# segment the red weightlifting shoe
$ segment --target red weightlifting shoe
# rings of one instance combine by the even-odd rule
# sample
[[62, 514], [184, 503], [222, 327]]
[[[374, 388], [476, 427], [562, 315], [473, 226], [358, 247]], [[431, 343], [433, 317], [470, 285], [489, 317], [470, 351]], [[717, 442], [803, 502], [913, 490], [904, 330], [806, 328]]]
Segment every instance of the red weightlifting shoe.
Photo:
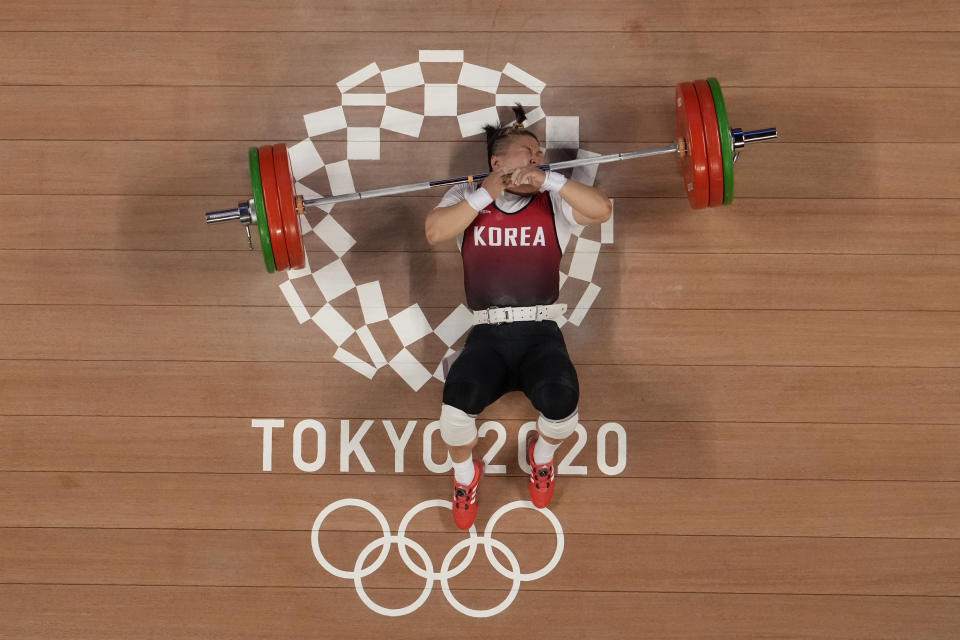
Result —
[[483, 474], [484, 466], [482, 461], [474, 459], [475, 475], [472, 482], [469, 486], [458, 483], [454, 478], [454, 494], [452, 507], [454, 520], [457, 527], [462, 530], [467, 530], [473, 525], [477, 514], [477, 490]]
[[553, 460], [542, 465], [534, 464], [533, 451], [539, 435], [536, 431], [528, 433], [526, 442], [527, 450], [527, 458], [531, 468], [529, 487], [529, 494], [534, 505], [539, 508], [543, 508], [549, 505], [553, 495], [555, 486], [555, 472]]

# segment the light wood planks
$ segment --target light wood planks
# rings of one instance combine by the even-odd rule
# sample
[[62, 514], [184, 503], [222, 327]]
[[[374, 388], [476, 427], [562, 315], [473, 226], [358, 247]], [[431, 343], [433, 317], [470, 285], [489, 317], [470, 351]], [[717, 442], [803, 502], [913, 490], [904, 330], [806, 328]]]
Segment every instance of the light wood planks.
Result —
[[[566, 343], [577, 364], [628, 364], [764, 366], [960, 366], [960, 314], [947, 312], [875, 312], [638, 310], [596, 308], [582, 327], [569, 326], [564, 330]], [[0, 323], [7, 339], [0, 344], [0, 359], [33, 360], [92, 360], [308, 362], [333, 362], [332, 342], [319, 334], [297, 331], [293, 313], [280, 300], [277, 307], [249, 307], [76, 305], [0, 305]], [[422, 342], [408, 347], [420, 359], [434, 354]], [[428, 318], [444, 318], [450, 308], [424, 309]], [[106, 326], [115, 327], [106, 337], [103, 331]]]
[[[858, 482], [762, 480], [647, 479], [605, 477], [565, 478], [558, 482], [552, 508], [567, 533], [616, 534], [933, 538], [955, 539], [960, 526], [960, 493], [953, 482]], [[250, 474], [242, 475], [123, 473], [35, 473], [4, 472], [4, 491], [0, 496], [0, 527], [75, 527], [293, 530], [309, 532], [321, 509], [341, 498], [356, 497], [375, 503], [395, 529], [409, 509], [427, 497], [445, 498], [451, 489], [448, 476], [399, 476], [386, 482], [379, 476]], [[528, 500], [527, 478], [489, 476], [483, 481], [481, 526], [497, 507], [516, 500]], [[378, 531], [375, 519], [364, 510], [353, 508], [335, 514], [323, 530]], [[532, 512], [507, 516], [497, 523], [497, 532], [550, 532], [549, 523]], [[410, 531], [456, 531], [448, 512], [437, 510], [412, 521]]]
[[[0, 229], [0, 638], [422, 638], [434, 629], [455, 629], [465, 637], [507, 637], [544, 619], [553, 638], [953, 638], [960, 627], [960, 564], [958, 282], [960, 136], [948, 124], [959, 117], [960, 11], [955, 2], [760, 2], [556, 2], [547, 7], [492, 6], [458, 0], [443, 7], [368, 0], [349, 3], [218, 1], [9, 0], [0, 16]], [[426, 470], [422, 430], [439, 414], [439, 382], [415, 393], [388, 368], [370, 382], [332, 360], [333, 344], [311, 323], [299, 327], [257, 254], [246, 252], [239, 228], [206, 228], [199, 215], [249, 197], [243, 151], [248, 144], [304, 139], [303, 114], [340, 104], [337, 82], [370, 61], [383, 70], [412, 62], [425, 49], [463, 49], [466, 62], [499, 69], [511, 61], [547, 83], [541, 102], [549, 115], [579, 115], [581, 147], [611, 153], [673, 138], [672, 86], [679, 81], [716, 74], [724, 84], [733, 127], [779, 126], [783, 140], [751, 149], [737, 166], [737, 204], [714, 211], [687, 210], [673, 158], [606, 166], [598, 184], [617, 200], [616, 243], [603, 247], [595, 277], [603, 289], [584, 325], [563, 330], [580, 373], [586, 445], [572, 463], [587, 466], [588, 476], [562, 475], [553, 508], [565, 528], [565, 555], [551, 575], [521, 586], [517, 601], [499, 617], [478, 622], [453, 611], [436, 586], [421, 611], [399, 620], [377, 616], [361, 603], [351, 582], [328, 575], [311, 556], [308, 531], [319, 508], [345, 495], [367, 498], [385, 510], [394, 529], [411, 504], [449, 495], [449, 477]], [[391, 313], [418, 301], [434, 326], [463, 296], [454, 246], [428, 247], [422, 221], [440, 192], [337, 207], [335, 217], [359, 242], [346, 259], [357, 282], [382, 279]], [[351, 163], [358, 189], [463, 174], [482, 167], [482, 144], [461, 138], [455, 118], [428, 118], [418, 140], [384, 132], [381, 161]], [[481, 416], [503, 422], [508, 437], [481, 492], [480, 527], [498, 505], [527, 496], [517, 460], [517, 428], [536, 414], [521, 394], [510, 394]], [[496, 530], [528, 569], [547, 560], [554, 536], [533, 511], [505, 517]], [[338, 566], [349, 566], [377, 528], [370, 516], [352, 508], [331, 517], [320, 536]], [[397, 607], [415, 600], [423, 584], [393, 558], [364, 584], [378, 602]], [[486, 566], [482, 560], [452, 583], [457, 597], [471, 606], [493, 606], [506, 595], [507, 581]], [[304, 417], [326, 425], [325, 466], [308, 474], [293, 463], [293, 431]], [[605, 476], [598, 459], [597, 429], [610, 420], [625, 427], [627, 465], [620, 475]], [[459, 534], [443, 511], [418, 516], [413, 528], [437, 564]], [[341, 421], [378, 420], [361, 442], [377, 473], [365, 473], [355, 455], [340, 472]], [[399, 473], [383, 420], [416, 424]], [[253, 417], [286, 419], [272, 437], [271, 472], [263, 472], [263, 432], [250, 424]], [[345, 156], [344, 131], [316, 140], [327, 162]], [[380, 108], [346, 108], [349, 126], [378, 126]], [[460, 65], [423, 65], [427, 82], [455, 82]], [[390, 106], [419, 111], [423, 88], [389, 94]], [[491, 94], [460, 89], [459, 113], [489, 106]], [[446, 347], [428, 338], [411, 350], [432, 368]], [[314, 270], [333, 259], [318, 237], [307, 236]], [[308, 277], [295, 284], [312, 311], [324, 302]], [[335, 301], [355, 325], [361, 318], [354, 294]], [[563, 291], [575, 303], [584, 284], [570, 281]], [[441, 459], [444, 447], [435, 433], [429, 455]], [[308, 461], [318, 445], [310, 435], [302, 441]], [[376, 334], [391, 356], [400, 343]], [[379, 92], [379, 77], [354, 92]], [[324, 192], [324, 176], [306, 182]], [[618, 457], [610, 437], [605, 459]]]
[[[544, 578], [524, 584], [522, 591], [575, 591], [774, 594], [959, 596], [960, 585], [953, 569], [960, 560], [960, 541], [773, 537], [602, 535], [567, 533], [561, 562]], [[0, 529], [0, 583], [106, 585], [259, 586], [263, 587], [344, 588], [351, 584], [320, 569], [311, 551], [309, 533], [302, 531], [242, 531], [56, 529]], [[495, 533], [515, 554], [526, 573], [545, 565], [553, 553], [556, 537], [551, 533]], [[320, 531], [317, 542], [333, 566], [350, 567], [365, 545], [377, 537], [373, 532]], [[367, 588], [416, 588], [424, 583], [398, 561], [395, 548], [384, 566], [363, 581]], [[453, 584], [458, 592], [462, 589], [500, 589], [505, 580], [488, 567], [482, 551]], [[412, 537], [426, 549], [435, 567], [440, 567], [445, 554], [464, 534], [458, 533], [420, 532]]]
[[[543, 32], [520, 38], [510, 33], [450, 32], [430, 34], [431, 49], [463, 50], [466, 61], [500, 70], [510, 61], [549, 85], [584, 86], [672, 86], [677, 82], [704, 75], [704, 70], [722, 68], [725, 86], [808, 87], [960, 87], [953, 72], [960, 62], [960, 32], [851, 33], [691, 32], [679, 37], [676, 33], [576, 33], [550, 43]], [[112, 33], [108, 39], [99, 33], [7, 33], [0, 43], [0, 57], [8, 62], [0, 71], [0, 83], [23, 85], [143, 85], [279, 87], [304, 86], [332, 86], [373, 61], [382, 71], [416, 62], [422, 46], [404, 33], [373, 36], [369, 33], [204, 33], [188, 32]], [[340, 65], [331, 60], [331, 52], [350, 51]]]
[[[242, 194], [248, 199], [250, 190], [248, 169], [243, 148], [257, 142], [34, 142], [12, 141], [0, 143], [0, 169], [10, 176], [0, 187], [5, 195], [224, 195]], [[941, 168], [960, 164], [960, 144], [839, 143], [826, 145], [781, 142], [751, 147], [737, 166], [737, 194], [751, 198], [960, 198], [960, 184], [940, 179]], [[485, 153], [482, 141], [454, 146], [446, 143], [382, 142], [380, 161], [354, 161], [351, 166], [355, 188], [361, 190], [464, 175], [477, 171]], [[597, 186], [609, 196], [677, 197], [677, 210], [684, 208], [677, 158], [662, 156], [643, 160], [643, 171], [638, 172], [638, 160], [615, 163], [599, 175]], [[591, 144], [591, 150], [602, 154], [649, 146], [641, 142]], [[322, 171], [303, 180], [325, 192], [326, 176]], [[337, 155], [321, 153], [328, 162], [346, 159], [346, 143], [329, 143], [341, 147]], [[182, 212], [191, 225], [196, 223], [201, 212]], [[427, 163], [412, 163], [409, 158], [422, 156], [432, 159]]]
[[[307, 136], [302, 115], [342, 104], [342, 97], [337, 87], [295, 87], [263, 91], [256, 87], [145, 87], [9, 86], [0, 95], [0, 140], [271, 140], [298, 141]], [[777, 125], [785, 141], [823, 143], [852, 142], [959, 142], [960, 133], [944, 124], [960, 118], [960, 88], [843, 88], [731, 87], [723, 90], [732, 125], [746, 129]], [[540, 96], [546, 114], [580, 116], [580, 140], [587, 144], [596, 142], [651, 141], [668, 142], [675, 136], [673, 87], [570, 87], [549, 85]], [[427, 118], [418, 141], [461, 141], [462, 133], [455, 118]], [[345, 107], [345, 114], [349, 126], [380, 126], [384, 107]], [[469, 112], [494, 105], [494, 95], [463, 88], [458, 91], [458, 111]], [[388, 95], [389, 106], [422, 113], [424, 92], [419, 88]], [[384, 141], [410, 140], [407, 136], [384, 129], [379, 133]], [[343, 129], [323, 135], [324, 140], [347, 140]]]
[[[311, 417], [318, 413], [348, 419], [404, 419], [437, 414], [440, 403], [440, 383], [433, 379], [416, 394], [392, 370], [383, 370], [372, 384], [339, 363], [324, 364], [26, 361], [6, 361], [0, 373], [0, 403], [6, 415]], [[916, 423], [955, 424], [960, 411], [960, 368], [653, 366], [583, 365], [578, 367], [581, 390], [580, 413], [582, 420], [627, 421], [639, 418], [654, 421]], [[537, 415], [521, 393], [510, 394], [492, 406], [484, 415], [491, 419], [533, 419]]]
[[615, 0], [600, 0], [587, 6], [573, 0], [554, 1], [549, 8], [529, 6], [517, 11], [459, 0], [445, 3], [443, 11], [426, 10], [430, 5], [410, 3], [397, 4], [388, 0], [365, 0], [347, 5], [323, 1], [310, 6], [317, 11], [306, 12], [296, 0], [283, 0], [270, 5], [269, 10], [252, 0], [233, 1], [228, 12], [218, 2], [175, 0], [160, 7], [146, 0], [100, 0], [80, 3], [58, 0], [38, 5], [27, 0], [10, 0], [0, 22], [0, 29], [15, 31], [25, 30], [214, 31], [306, 31], [335, 32], [372, 30], [383, 33], [398, 31], [438, 32], [464, 30], [509, 32], [554, 31], [654, 32], [659, 31], [892, 31], [960, 31], [960, 15], [955, 4], [946, 0], [928, 0], [905, 9], [898, 1], [884, 0], [867, 4], [854, 0], [805, 2], [794, 0], [772, 4], [759, 0], [738, 3], [733, 10], [718, 10], [716, 4], [705, 0], [696, 0], [680, 6], [666, 0], [647, 0], [627, 3]]
[[[373, 615], [361, 604], [352, 587], [330, 590], [277, 588], [222, 588], [130, 587], [13, 585], [0, 587], [0, 632], [19, 638], [69, 637], [88, 640], [125, 639], [135, 636], [157, 638], [261, 639], [265, 630], [289, 639], [346, 638], [359, 633], [403, 639], [424, 637], [424, 625], [449, 625], [475, 635], [510, 636], [535, 616], [550, 620], [555, 627], [553, 638], [590, 638], [621, 640], [625, 626], [638, 636], [727, 639], [734, 640], [774, 633], [779, 637], [819, 640], [855, 640], [865, 637], [909, 637], [916, 640], [948, 638], [954, 633], [960, 608], [956, 598], [908, 597], [703, 594], [572, 593], [542, 593], [521, 591], [512, 607], [494, 619], [472, 620], [453, 610], [436, 588], [418, 614], [399, 619]], [[370, 590], [371, 597], [395, 607], [405, 606], [418, 598], [421, 586], [406, 591]], [[456, 596], [474, 607], [495, 607], [502, 600], [501, 592], [457, 591]], [[35, 612], [31, 617], [19, 615], [23, 609]]]
[[[778, 255], [670, 255], [616, 254], [599, 257], [593, 279], [603, 290], [592, 307], [602, 309], [682, 309], [960, 311], [960, 256]], [[285, 306], [278, 286], [288, 278], [282, 274], [264, 274], [261, 256], [249, 252], [31, 251], [0, 250], [0, 289], [5, 290], [5, 304], [207, 305]], [[423, 308], [452, 310], [463, 301], [461, 261], [456, 253], [351, 253], [343, 259], [356, 285], [380, 280], [388, 308], [400, 310], [417, 301]], [[307, 276], [294, 281], [302, 301], [315, 311], [326, 302], [313, 279]], [[576, 304], [584, 284], [571, 281], [562, 291]], [[335, 303], [338, 308], [359, 308], [356, 293], [349, 293]], [[334, 260], [333, 254], [310, 255], [314, 271]], [[187, 280], [170, 277], [179, 271], [193, 276]], [[285, 330], [307, 330], [291, 321]], [[430, 318], [435, 324], [446, 316]]]
[[[602, 252], [776, 254], [780, 253], [839, 254], [957, 254], [960, 246], [960, 216], [954, 215], [957, 203], [952, 199], [928, 200], [737, 199], [733, 206], [699, 211], [688, 209], [683, 198], [616, 198], [613, 244], [604, 245]], [[211, 227], [203, 224], [201, 213], [229, 206], [250, 194], [237, 193], [229, 196], [0, 196], [0, 249], [67, 249], [217, 251], [244, 251], [247, 245], [238, 224]], [[454, 241], [431, 247], [423, 235], [423, 220], [440, 199], [440, 189], [430, 195], [390, 198], [340, 204], [333, 210], [337, 221], [358, 241], [350, 252], [387, 251], [457, 252]], [[310, 256], [328, 249], [320, 238], [309, 232], [303, 239]], [[308, 212], [309, 221], [316, 225], [325, 214], [318, 210]], [[595, 229], [587, 229], [585, 236], [596, 239]], [[259, 256], [250, 254], [251, 264]]]

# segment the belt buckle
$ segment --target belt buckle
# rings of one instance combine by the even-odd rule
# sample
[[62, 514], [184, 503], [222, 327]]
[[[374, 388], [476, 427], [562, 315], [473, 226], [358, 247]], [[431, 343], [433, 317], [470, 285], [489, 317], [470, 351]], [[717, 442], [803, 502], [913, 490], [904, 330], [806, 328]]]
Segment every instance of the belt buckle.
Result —
[[511, 307], [500, 308], [503, 313], [503, 319], [502, 323], [511, 323], [515, 321], [514, 314], [514, 309]]

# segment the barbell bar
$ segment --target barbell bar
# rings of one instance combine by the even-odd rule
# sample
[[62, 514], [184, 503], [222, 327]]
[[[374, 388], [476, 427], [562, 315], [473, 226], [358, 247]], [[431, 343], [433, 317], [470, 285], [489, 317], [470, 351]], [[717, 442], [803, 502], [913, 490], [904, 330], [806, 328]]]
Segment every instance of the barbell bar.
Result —
[[[539, 165], [539, 169], [557, 171], [577, 167], [672, 154], [680, 156], [686, 194], [693, 209], [732, 204], [734, 191], [733, 167], [745, 145], [778, 138], [776, 127], [749, 131], [730, 127], [722, 91], [716, 78], [677, 84], [675, 108], [678, 139], [672, 144], [624, 152]], [[251, 183], [254, 197], [232, 209], [205, 213], [205, 223], [215, 223], [237, 220], [245, 225], [249, 246], [253, 248], [249, 225], [256, 224], [267, 271], [303, 268], [306, 264], [298, 218], [306, 207], [395, 195], [469, 182], [480, 182], [490, 174], [485, 173], [309, 199], [297, 195], [286, 146], [282, 143], [249, 149]]]

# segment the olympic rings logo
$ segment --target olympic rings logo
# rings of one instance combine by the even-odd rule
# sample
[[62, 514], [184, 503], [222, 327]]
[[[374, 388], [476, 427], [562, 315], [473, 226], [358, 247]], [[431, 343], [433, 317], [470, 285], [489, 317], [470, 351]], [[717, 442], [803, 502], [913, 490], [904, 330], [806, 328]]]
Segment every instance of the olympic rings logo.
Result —
[[[314, 555], [321, 566], [334, 576], [353, 581], [359, 598], [368, 608], [381, 615], [395, 617], [407, 615], [419, 609], [430, 595], [435, 581], [439, 581], [444, 595], [452, 607], [464, 615], [481, 618], [495, 616], [508, 608], [516, 597], [521, 583], [536, 580], [550, 573], [558, 564], [564, 548], [564, 535], [558, 519], [549, 509], [538, 509], [529, 501], [515, 501], [502, 506], [489, 518], [483, 536], [478, 536], [474, 525], [470, 527], [468, 537], [456, 543], [444, 557], [439, 571], [434, 571], [433, 563], [423, 546], [406, 536], [406, 531], [414, 516], [429, 508], [451, 509], [451, 502], [447, 500], [433, 500], [425, 501], [411, 508], [402, 519], [396, 534], [392, 534], [386, 518], [378, 508], [364, 500], [348, 498], [333, 502], [322, 510], [314, 521], [311, 534], [311, 542]], [[544, 515], [554, 528], [557, 538], [555, 552], [547, 564], [536, 572], [521, 573], [516, 556], [509, 547], [492, 536], [494, 527], [502, 516], [518, 508], [532, 509]], [[368, 544], [358, 555], [352, 571], [335, 567], [324, 557], [319, 544], [319, 530], [325, 519], [336, 510], [350, 506], [365, 509], [375, 517], [382, 529], [382, 536]], [[397, 544], [403, 562], [411, 572], [427, 581], [417, 600], [407, 606], [394, 609], [384, 607], [373, 601], [364, 589], [362, 580], [380, 568], [386, 560], [392, 544]], [[451, 591], [449, 580], [459, 575], [471, 564], [478, 546], [483, 546], [487, 559], [496, 571], [511, 581], [510, 591], [503, 601], [490, 609], [478, 610], [467, 607], [457, 600]], [[492, 552], [494, 547], [506, 557], [511, 568], [504, 567]], [[455, 567], [450, 567], [453, 560], [463, 549], [467, 549], [466, 557]], [[381, 553], [370, 566], [364, 567], [365, 560], [379, 548]], [[422, 562], [422, 566], [413, 561], [408, 552], [408, 548], [413, 550]]]

